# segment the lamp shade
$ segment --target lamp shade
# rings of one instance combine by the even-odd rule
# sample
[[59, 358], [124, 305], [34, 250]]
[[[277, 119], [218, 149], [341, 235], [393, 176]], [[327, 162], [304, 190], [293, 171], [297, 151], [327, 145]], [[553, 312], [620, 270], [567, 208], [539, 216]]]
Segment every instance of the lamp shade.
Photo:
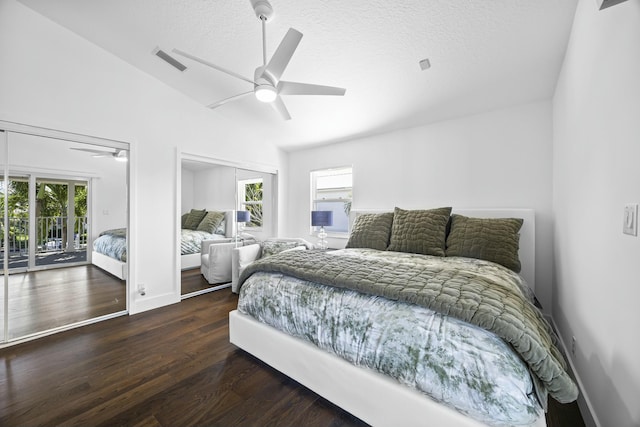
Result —
[[333, 211], [311, 211], [311, 220], [312, 226], [331, 226], [333, 222]]
[[250, 222], [250, 212], [248, 211], [237, 211], [237, 222], [241, 223], [245, 223]]

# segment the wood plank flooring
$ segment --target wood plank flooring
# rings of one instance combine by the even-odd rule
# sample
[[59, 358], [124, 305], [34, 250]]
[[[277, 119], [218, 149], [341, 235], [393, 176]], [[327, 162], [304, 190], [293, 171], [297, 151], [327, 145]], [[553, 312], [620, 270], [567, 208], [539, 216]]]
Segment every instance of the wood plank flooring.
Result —
[[[66, 425], [71, 426], [201, 426], [364, 426], [364, 423], [230, 344], [228, 338], [228, 312], [236, 307], [238, 298], [227, 289], [184, 300], [180, 303], [132, 316], [120, 317], [0, 350], [0, 426]], [[550, 427], [584, 426], [574, 405], [552, 405], [548, 418]]]
[[[113, 313], [126, 310], [126, 283], [92, 265], [77, 266], [25, 273], [10, 274], [8, 283], [9, 291], [9, 340], [27, 335]], [[0, 295], [0, 307], [4, 307], [4, 291]], [[0, 315], [0, 326], [3, 321]]]
[[211, 286], [202, 275], [199, 268], [193, 268], [195, 269], [183, 270], [181, 273], [181, 295], [184, 295], [203, 290], [211, 288]]

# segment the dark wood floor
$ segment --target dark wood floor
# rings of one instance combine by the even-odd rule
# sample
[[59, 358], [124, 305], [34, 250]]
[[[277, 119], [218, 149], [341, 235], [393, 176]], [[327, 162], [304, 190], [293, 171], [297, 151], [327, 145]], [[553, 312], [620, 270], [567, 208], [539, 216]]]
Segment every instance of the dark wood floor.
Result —
[[[84, 265], [25, 273], [12, 274], [8, 275], [9, 299], [8, 309], [9, 339], [17, 338], [27, 335], [113, 313], [126, 310], [126, 283], [92, 265]], [[4, 292], [0, 292], [0, 307], [4, 306]], [[0, 319], [1, 326], [4, 319]]]
[[[228, 338], [228, 312], [237, 306], [237, 296], [226, 289], [184, 300], [180, 303], [132, 316], [124, 316], [0, 350], [0, 426], [44, 425], [113, 426], [185, 426], [208, 425], [231, 426], [365, 426], [362, 422], [230, 344]], [[575, 412], [576, 405], [551, 406], [549, 427], [581, 426], [583, 422]]]
[[191, 293], [209, 289], [212, 287], [204, 278], [200, 271], [200, 268], [193, 268], [195, 269], [183, 270], [181, 273], [181, 295], [186, 295]]

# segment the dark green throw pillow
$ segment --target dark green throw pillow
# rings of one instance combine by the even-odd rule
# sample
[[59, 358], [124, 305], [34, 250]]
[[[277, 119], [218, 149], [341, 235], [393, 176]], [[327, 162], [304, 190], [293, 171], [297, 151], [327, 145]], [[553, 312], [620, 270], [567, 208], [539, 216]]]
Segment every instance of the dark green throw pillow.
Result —
[[182, 214], [181, 219], [181, 228], [185, 228], [186, 221], [188, 217], [189, 213], [184, 213], [186, 214]]
[[524, 220], [520, 218], [472, 218], [455, 214], [451, 217], [451, 229], [447, 239], [446, 256], [459, 256], [486, 260], [494, 262], [510, 269], [515, 272], [520, 272], [521, 266], [518, 254], [519, 248], [519, 233]]
[[452, 207], [448, 207], [426, 210], [405, 210], [395, 207], [392, 228], [388, 250], [391, 251], [413, 253], [438, 256], [445, 256], [446, 229]]
[[207, 232], [213, 234], [216, 230], [225, 217], [224, 212], [211, 211], [206, 213], [206, 214], [199, 224], [196, 229], [198, 231], [202, 231]]
[[392, 211], [387, 213], [373, 214], [361, 214], [356, 217], [347, 243], [345, 248], [367, 248], [381, 250], [386, 250], [388, 246], [390, 237], [394, 214]]
[[206, 209], [200, 210], [192, 209], [189, 213], [185, 222], [184, 228], [187, 229], [196, 230], [198, 226], [206, 214]]

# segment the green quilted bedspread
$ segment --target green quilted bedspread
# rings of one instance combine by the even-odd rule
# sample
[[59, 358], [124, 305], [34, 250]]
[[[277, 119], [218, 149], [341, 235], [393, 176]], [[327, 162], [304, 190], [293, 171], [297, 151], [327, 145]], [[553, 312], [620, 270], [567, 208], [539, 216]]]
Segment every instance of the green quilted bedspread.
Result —
[[472, 268], [460, 268], [469, 262], [462, 263], [457, 257], [433, 257], [370, 250], [369, 256], [362, 256], [363, 251], [342, 250], [338, 251], [305, 251], [285, 252], [261, 259], [247, 266], [240, 276], [239, 286], [256, 271], [275, 272], [326, 285], [340, 287], [409, 303], [417, 304], [476, 325], [495, 333], [511, 345], [521, 356], [531, 370], [546, 387], [550, 395], [563, 404], [577, 399], [578, 389], [566, 370], [566, 361], [555, 345], [555, 337], [550, 327], [540, 312], [525, 295], [515, 280], [508, 280], [509, 275], [515, 275], [506, 269], [504, 275], [493, 275], [481, 274]]

